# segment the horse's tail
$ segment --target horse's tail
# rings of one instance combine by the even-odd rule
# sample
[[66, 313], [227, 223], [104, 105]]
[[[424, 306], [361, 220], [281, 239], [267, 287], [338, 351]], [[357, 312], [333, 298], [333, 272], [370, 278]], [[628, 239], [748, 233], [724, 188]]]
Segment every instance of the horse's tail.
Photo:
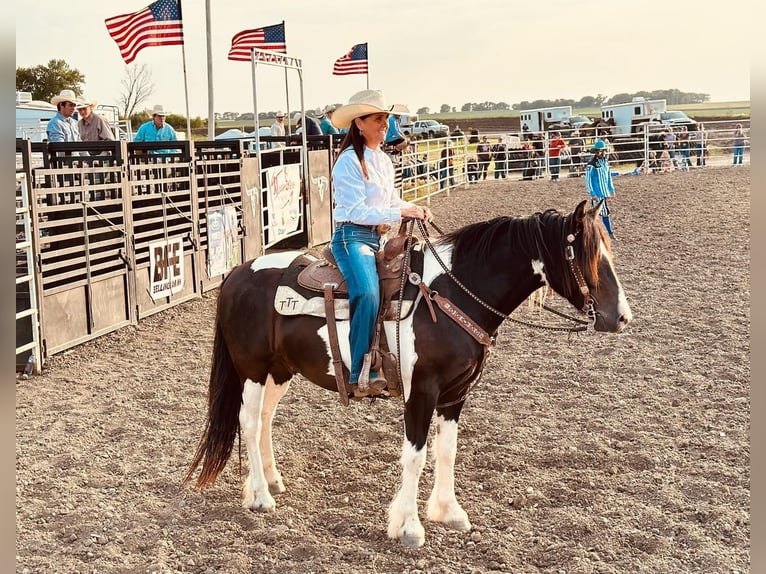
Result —
[[234, 441], [239, 431], [239, 415], [242, 389], [239, 378], [223, 336], [220, 323], [217, 319], [209, 386], [208, 409], [206, 425], [193, 460], [183, 481], [184, 485], [191, 480], [197, 467], [202, 463], [202, 469], [196, 483], [197, 489], [213, 484], [218, 475], [223, 471], [233, 449]]

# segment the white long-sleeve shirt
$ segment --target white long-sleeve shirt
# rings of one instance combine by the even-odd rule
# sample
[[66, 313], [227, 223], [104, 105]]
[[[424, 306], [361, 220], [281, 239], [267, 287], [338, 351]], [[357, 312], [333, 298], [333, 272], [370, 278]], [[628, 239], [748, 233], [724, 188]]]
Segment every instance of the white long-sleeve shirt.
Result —
[[365, 180], [360, 161], [352, 147], [348, 147], [339, 156], [332, 170], [335, 205], [333, 215], [335, 222], [351, 222], [364, 225], [393, 224], [401, 220], [401, 207], [415, 205], [401, 199], [394, 187], [394, 168], [390, 158], [380, 149], [375, 150], [365, 147], [364, 156], [369, 178]]

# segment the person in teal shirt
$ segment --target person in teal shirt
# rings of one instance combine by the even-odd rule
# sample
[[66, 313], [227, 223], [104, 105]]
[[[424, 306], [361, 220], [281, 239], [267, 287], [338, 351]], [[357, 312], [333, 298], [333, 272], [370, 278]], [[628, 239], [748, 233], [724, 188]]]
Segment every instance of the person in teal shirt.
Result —
[[[137, 131], [133, 139], [134, 142], [173, 141], [177, 141], [177, 135], [175, 129], [165, 121], [167, 114], [161, 105], [155, 105], [152, 114], [152, 119], [141, 125]], [[152, 150], [152, 153], [172, 153], [174, 150]]]
[[333, 125], [331, 120], [333, 112], [335, 111], [335, 107], [331, 105], [327, 105], [323, 111], [323, 116], [320, 124], [320, 128], [323, 135], [327, 135], [338, 134], [339, 130]]
[[599, 202], [603, 200], [600, 210], [600, 214], [605, 227], [611, 239], [615, 239], [612, 224], [610, 217], [610, 211], [607, 203], [607, 199], [613, 197], [615, 191], [610, 170], [606, 156], [606, 143], [602, 140], [597, 140], [591, 150], [593, 156], [586, 165], [585, 184], [591, 199], [592, 205], [596, 206]]

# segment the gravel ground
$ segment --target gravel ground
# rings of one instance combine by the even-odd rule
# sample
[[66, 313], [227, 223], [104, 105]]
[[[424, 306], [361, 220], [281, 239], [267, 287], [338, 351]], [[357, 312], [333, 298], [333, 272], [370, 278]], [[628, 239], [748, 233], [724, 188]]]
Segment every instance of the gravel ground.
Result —
[[[403, 573], [744, 573], [750, 570], [750, 418], [749, 309], [750, 167], [616, 178], [617, 195], [612, 205], [618, 241], [615, 246], [617, 267], [636, 319], [622, 335], [586, 333], [574, 337], [507, 324], [500, 329], [499, 343], [462, 414], [456, 466], [457, 496], [473, 523], [472, 532], [460, 534], [424, 520], [424, 505], [432, 484], [432, 463], [426, 465], [419, 497], [427, 544], [415, 551], [386, 538], [386, 509], [398, 485], [402, 424], [402, 404], [394, 400], [339, 406], [335, 395], [297, 379], [275, 419], [275, 451], [286, 485], [273, 514], [256, 514], [240, 508], [241, 469], [235, 454], [215, 486], [201, 492], [179, 487], [203, 427], [216, 293], [172, 309], [50, 359], [41, 375], [16, 383], [16, 571], [23, 573]], [[559, 182], [487, 181], [432, 201], [437, 222], [444, 230], [503, 214], [525, 215], [551, 207], [570, 212], [585, 194], [581, 178]], [[518, 318], [537, 319], [537, 310], [517, 309]]]

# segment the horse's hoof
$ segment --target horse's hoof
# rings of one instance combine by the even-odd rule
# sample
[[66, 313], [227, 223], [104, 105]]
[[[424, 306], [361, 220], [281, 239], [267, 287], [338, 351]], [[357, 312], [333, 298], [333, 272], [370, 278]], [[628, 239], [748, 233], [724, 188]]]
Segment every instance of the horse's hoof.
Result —
[[272, 498], [270, 494], [266, 493], [266, 495], [261, 494], [248, 503], [246, 502], [242, 505], [247, 509], [254, 512], [260, 512], [265, 513], [274, 511], [276, 507], [276, 501]]
[[451, 529], [459, 531], [468, 531], [471, 529], [471, 525], [468, 520], [454, 519], [444, 523], [444, 526]]
[[402, 545], [408, 548], [417, 548], [422, 547], [425, 541], [424, 537], [412, 534], [408, 534], [400, 536], [400, 541]]

